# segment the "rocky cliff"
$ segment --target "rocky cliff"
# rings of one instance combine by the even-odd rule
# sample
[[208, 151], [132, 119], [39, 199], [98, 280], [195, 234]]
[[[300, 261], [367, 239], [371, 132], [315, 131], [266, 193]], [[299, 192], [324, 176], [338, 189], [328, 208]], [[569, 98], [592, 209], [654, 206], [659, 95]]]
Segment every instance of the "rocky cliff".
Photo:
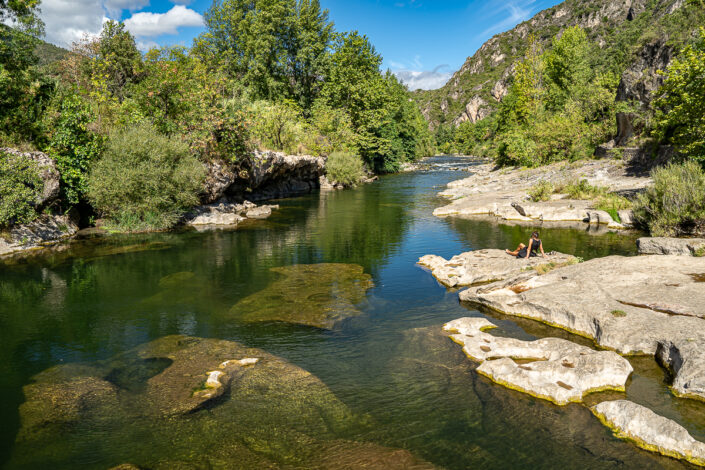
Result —
[[705, 21], [703, 7], [681, 0], [567, 0], [565, 2], [543, 11], [512, 29], [491, 38], [457, 71], [445, 86], [437, 90], [415, 92], [414, 96], [432, 130], [443, 124], [457, 125], [465, 121], [475, 122], [486, 117], [495, 110], [510, 88], [515, 65], [523, 58], [530, 34], [534, 36], [544, 49], [549, 48], [553, 37], [569, 27], [577, 25], [585, 29], [590, 39], [599, 46], [595, 59], [595, 65], [620, 75], [621, 79], [616, 98], [623, 101], [635, 101], [647, 108], [653, 93], [663, 81], [657, 71], [666, 67], [679, 47], [693, 37], [698, 25]]

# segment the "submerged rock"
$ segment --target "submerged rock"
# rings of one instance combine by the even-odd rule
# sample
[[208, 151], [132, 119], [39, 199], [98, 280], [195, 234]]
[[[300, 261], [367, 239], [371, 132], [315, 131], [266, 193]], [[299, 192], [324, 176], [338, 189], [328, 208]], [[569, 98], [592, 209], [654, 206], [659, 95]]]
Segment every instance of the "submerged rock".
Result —
[[339, 438], [364, 425], [316, 376], [260, 349], [250, 348], [231, 341], [169, 335], [103, 361], [88, 365], [60, 365], [39, 374], [24, 389], [26, 401], [20, 407], [21, 425], [9, 467], [37, 468], [52, 462], [67, 466], [84, 458], [88, 449], [101, 449], [93, 463], [107, 468], [121, 462], [129, 462], [138, 468], [433, 468], [406, 451]]
[[701, 257], [705, 256], [705, 239], [701, 238], [685, 239], [687, 238], [644, 237], [637, 240], [638, 249], [640, 254], [657, 255], [697, 256]]
[[477, 372], [500, 384], [561, 405], [582, 401], [583, 396], [591, 392], [603, 390], [623, 390], [632, 368], [628, 361], [612, 351], [596, 351], [569, 341], [557, 338], [544, 338], [533, 341], [524, 341], [512, 338], [496, 337], [483, 331], [497, 327], [485, 318], [462, 318], [445, 324], [444, 329], [452, 334], [451, 339], [464, 347], [463, 351], [473, 360], [481, 363]]
[[677, 394], [705, 398], [705, 279], [705, 261], [699, 258], [671, 256], [651, 256], [631, 257], [609, 256], [554, 270], [543, 276], [525, 274], [485, 286], [471, 288], [459, 294], [460, 299], [510, 315], [522, 316], [547, 323], [593, 339], [601, 346], [626, 354], [655, 354], [675, 375], [673, 389]]
[[502, 250], [488, 249], [484, 250], [476, 250], [460, 254], [448, 260], [436, 255], [427, 255], [419, 259], [419, 264], [430, 268], [433, 276], [446, 287], [457, 287], [502, 280], [526, 271], [540, 272], [553, 269], [558, 266], [577, 263], [577, 259], [572, 256], [559, 253], [548, 254], [547, 258], [539, 257], [531, 257], [527, 259], [518, 259]]
[[373, 286], [371, 276], [364, 273], [362, 266], [351, 264], [317, 264], [313, 265], [299, 265], [271, 268], [273, 272], [283, 275], [283, 279], [274, 282], [263, 290], [245, 298], [232, 307], [231, 314], [246, 322], [285, 322], [305, 325], [328, 329], [333, 328], [336, 323], [346, 318], [359, 315], [361, 311], [355, 306], [365, 299], [366, 291]]
[[643, 449], [671, 457], [685, 460], [700, 466], [705, 466], [705, 444], [695, 440], [686, 429], [670, 419], [660, 416], [645, 407], [626, 400], [600, 402], [591, 408], [592, 412], [607, 426], [614, 430], [617, 437], [630, 440]]

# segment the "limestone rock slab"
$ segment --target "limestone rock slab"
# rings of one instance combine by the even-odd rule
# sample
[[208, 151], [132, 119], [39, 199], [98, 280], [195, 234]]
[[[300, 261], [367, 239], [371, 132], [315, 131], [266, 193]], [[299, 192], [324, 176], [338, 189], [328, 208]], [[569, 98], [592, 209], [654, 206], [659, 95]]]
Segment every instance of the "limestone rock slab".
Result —
[[[445, 324], [443, 329], [452, 333], [451, 339], [461, 345], [465, 353], [472, 359], [481, 363], [477, 372], [502, 385], [563, 405], [572, 402], [580, 402], [587, 393], [600, 390], [623, 390], [632, 368], [628, 361], [612, 351], [596, 351], [569, 341], [557, 338], [544, 338], [533, 341], [523, 341], [515, 338], [497, 337], [484, 332], [497, 326], [485, 318], [462, 318]], [[518, 363], [519, 359], [532, 361], [527, 363]]]
[[657, 255], [701, 256], [705, 255], [705, 239], [701, 238], [679, 238], [657, 237], [645, 237], [637, 239], [637, 246], [640, 254]]
[[679, 395], [705, 398], [705, 299], [705, 258], [673, 256], [649, 256], [631, 257], [611, 256], [560, 268], [542, 276], [524, 274], [485, 286], [470, 288], [459, 294], [460, 299], [510, 315], [525, 317], [544, 322], [593, 339], [601, 346], [626, 354], [642, 354], [657, 355], [675, 374], [673, 389]]
[[626, 400], [605, 401], [592, 407], [591, 411], [607, 426], [614, 430], [618, 437], [630, 440], [643, 449], [655, 452], [678, 459], [683, 459], [700, 466], [705, 466], [705, 444], [694, 439], [687, 430], [675, 422], [657, 414], [645, 407]]
[[427, 255], [420, 258], [418, 264], [429, 268], [436, 279], [447, 287], [469, 286], [475, 284], [501, 280], [541, 266], [557, 265], [578, 262], [574, 256], [559, 253], [548, 254], [546, 258], [540, 257], [531, 257], [527, 259], [519, 259], [508, 254], [504, 250], [490, 249], [471, 251], [457, 255], [448, 260], [436, 255]]

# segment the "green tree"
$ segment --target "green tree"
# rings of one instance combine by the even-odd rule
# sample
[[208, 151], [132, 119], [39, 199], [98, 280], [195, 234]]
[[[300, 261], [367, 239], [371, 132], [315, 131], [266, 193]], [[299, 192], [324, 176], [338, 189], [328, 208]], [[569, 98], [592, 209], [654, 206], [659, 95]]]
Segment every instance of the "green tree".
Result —
[[108, 89], [112, 95], [121, 100], [125, 97], [125, 87], [136, 79], [141, 67], [141, 55], [136, 46], [134, 38], [125, 28], [124, 24], [113, 21], [108, 21], [104, 24], [100, 35], [95, 66], [107, 75]]
[[544, 93], [543, 80], [544, 60], [541, 54], [540, 46], [535, 37], [531, 34], [528, 39], [528, 47], [523, 61], [516, 66], [511, 92], [515, 95], [514, 111], [518, 120], [522, 123], [528, 123], [531, 119], [535, 119], [543, 107], [543, 97]]
[[87, 189], [87, 175], [90, 165], [100, 157], [102, 146], [102, 138], [90, 131], [89, 126], [93, 119], [89, 106], [81, 97], [73, 93], [69, 93], [65, 95], [58, 95], [54, 101], [58, 103], [55, 118], [52, 124], [53, 130], [49, 145], [49, 153], [55, 160], [61, 176], [61, 193], [64, 203], [68, 205], [76, 205], [82, 202]]
[[37, 217], [34, 207], [37, 197], [41, 195], [43, 185], [35, 162], [24, 157], [20, 154], [11, 154], [0, 151], [0, 228], [15, 223], [26, 223]]
[[657, 137], [663, 142], [675, 144], [681, 152], [683, 157], [696, 160], [705, 168], [705, 28], [701, 28], [699, 40], [683, 49], [679, 56], [674, 59], [666, 71], [666, 80], [658, 92], [655, 104], [658, 110], [656, 118], [655, 132]]
[[553, 37], [551, 49], [545, 55], [543, 60], [545, 65], [545, 75], [549, 82], [550, 87], [548, 96], [549, 105], [554, 109], [560, 109], [568, 99], [583, 90], [592, 77], [592, 71], [590, 67], [590, 60], [591, 45], [584, 30], [578, 26], [573, 26], [563, 31], [562, 35]]

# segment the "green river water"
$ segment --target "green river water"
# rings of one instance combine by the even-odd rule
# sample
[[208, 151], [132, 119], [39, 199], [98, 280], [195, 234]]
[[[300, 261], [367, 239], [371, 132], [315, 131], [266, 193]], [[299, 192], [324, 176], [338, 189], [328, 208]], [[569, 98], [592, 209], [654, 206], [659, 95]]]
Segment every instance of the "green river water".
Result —
[[[501, 327], [492, 333], [526, 339], [548, 336], [564, 337], [590, 345], [588, 341], [531, 321], [478, 312], [458, 302], [457, 293], [441, 286], [415, 262], [425, 253], [448, 257], [472, 249], [517, 247], [537, 227], [507, 225], [491, 221], [435, 218], [431, 211], [445, 202], [435, 195], [450, 181], [469, 175], [448, 167], [473, 165], [465, 159], [435, 157], [430, 170], [389, 176], [357, 189], [282, 200], [280, 209], [267, 221], [249, 221], [235, 230], [116, 236], [74, 242], [42, 254], [5, 260], [0, 269], [0, 464], [9, 469], [104, 469], [129, 462], [144, 468], [354, 468], [357, 456], [384, 448], [405, 449], [404, 455], [447, 469], [558, 468], [562, 469], [689, 468], [687, 464], [646, 452], [614, 437], [582, 404], [559, 407], [494, 384], [474, 372], [475, 367], [441, 331], [443, 323], [462, 316], [487, 315]], [[262, 350], [308, 372], [321, 381], [306, 390], [271, 391], [267, 386], [226, 397], [208, 408], [177, 417], [159, 418], [129, 410], [139, 409], [145, 382], [169, 364], [129, 362], [123, 353], [169, 335], [224, 339]], [[104, 364], [112, 360], [121, 363], [103, 378], [119, 387], [123, 405], [95, 414], [90, 401], [80, 403], [71, 421], [44, 425], [47, 433], [23, 434], [24, 413], [51, 414], [56, 408], [49, 399], [39, 411], [26, 408], [24, 388], [45, 371]], [[683, 424], [696, 438], [705, 439], [705, 405], [672, 397], [667, 387], [668, 375], [650, 358], [632, 358], [634, 370], [625, 396]], [[548, 228], [538, 227], [547, 250], [565, 251], [587, 259], [613, 254], [635, 255], [635, 233], [594, 235], [583, 229]], [[306, 316], [324, 308], [337, 322], [326, 325]], [[608, 393], [598, 398], [625, 397], [624, 393]]]

